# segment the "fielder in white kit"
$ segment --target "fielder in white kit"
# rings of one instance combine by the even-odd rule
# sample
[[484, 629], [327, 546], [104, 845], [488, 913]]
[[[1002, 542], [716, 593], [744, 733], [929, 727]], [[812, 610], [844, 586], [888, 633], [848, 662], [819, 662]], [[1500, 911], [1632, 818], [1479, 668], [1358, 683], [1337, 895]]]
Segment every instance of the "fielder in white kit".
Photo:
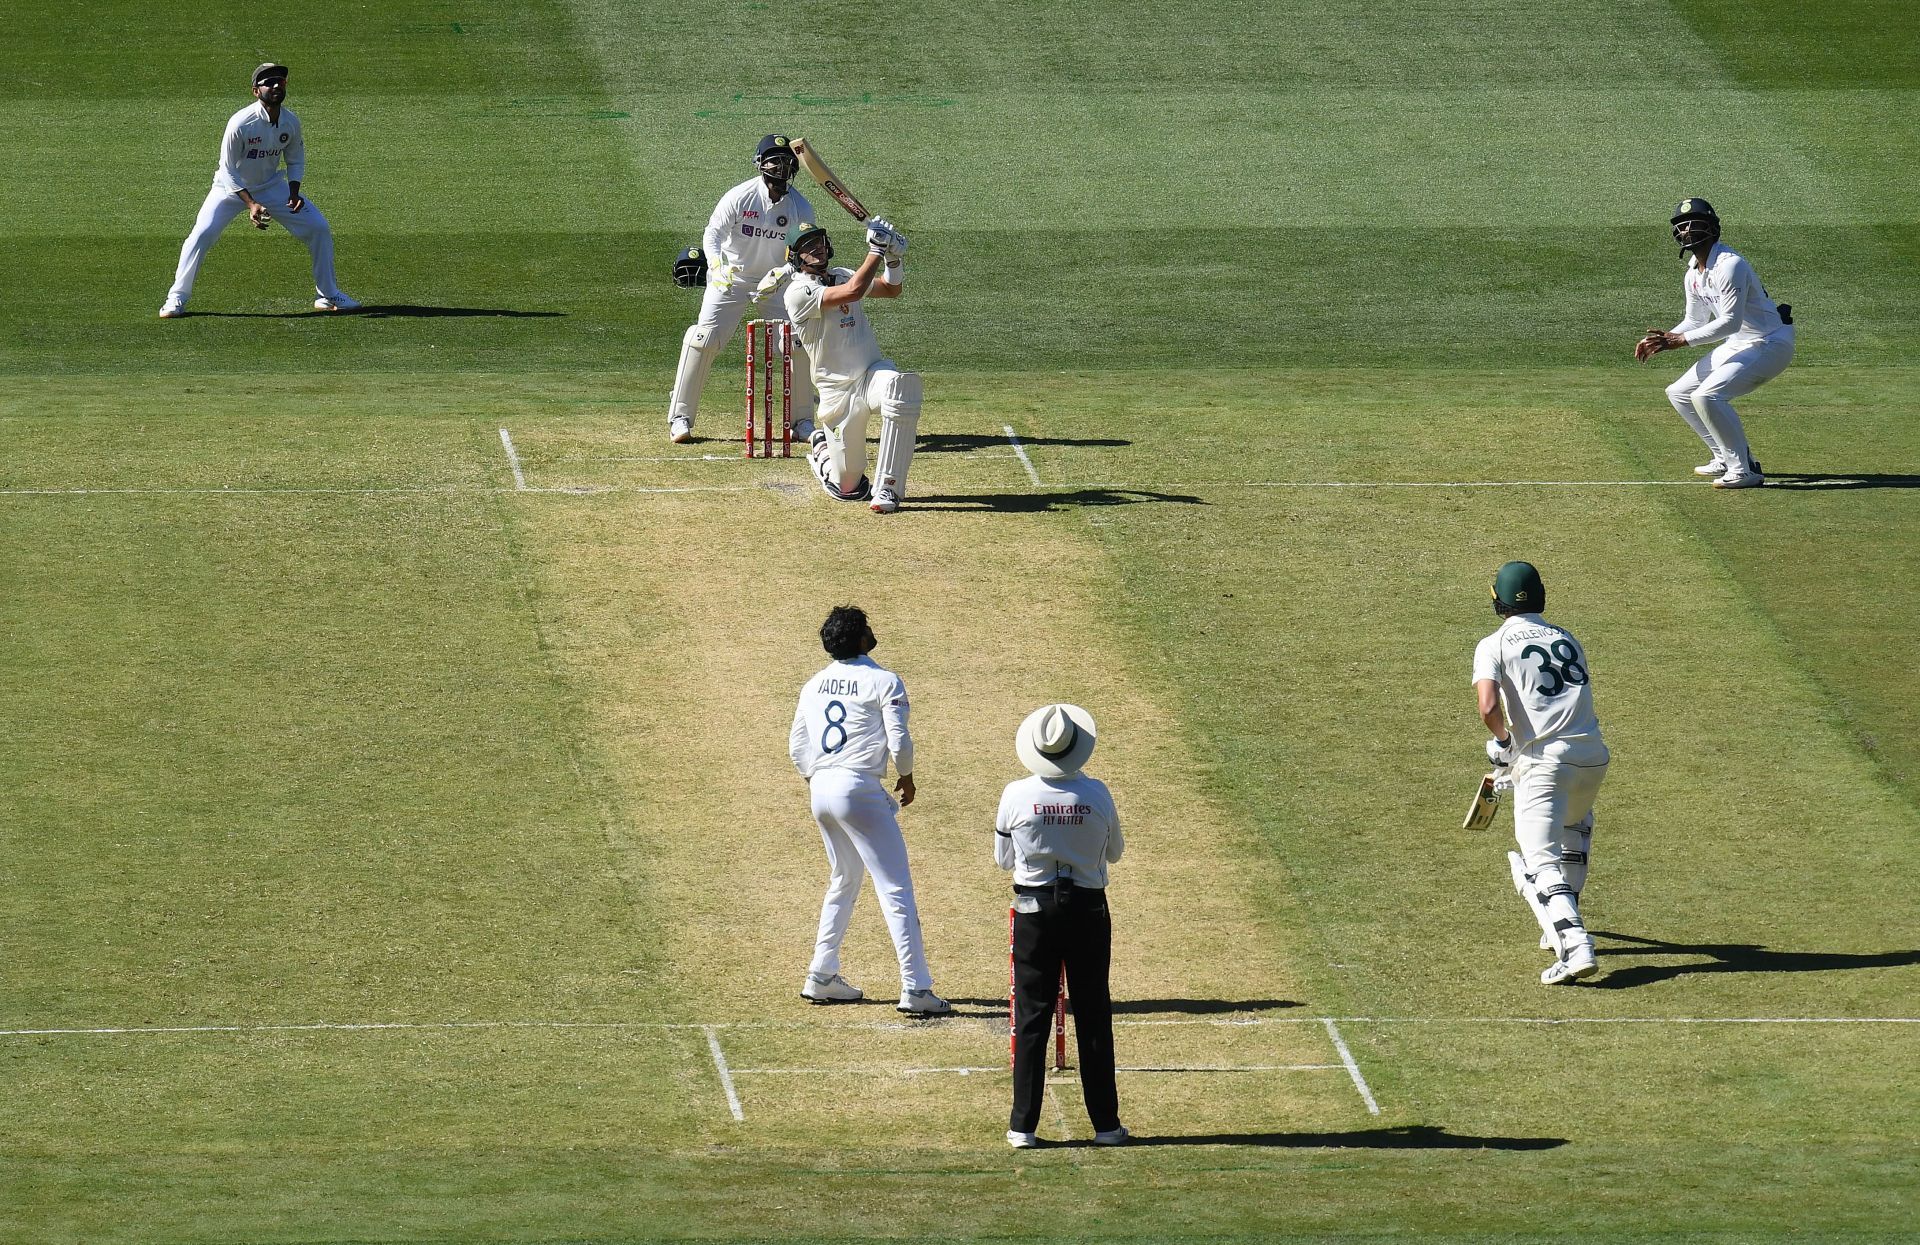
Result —
[[1513, 883], [1542, 929], [1541, 949], [1555, 952], [1555, 962], [1540, 974], [1543, 985], [1571, 984], [1598, 971], [1593, 942], [1580, 914], [1579, 901], [1589, 868], [1594, 803], [1611, 757], [1595, 717], [1586, 653], [1571, 633], [1541, 617], [1547, 598], [1538, 570], [1527, 562], [1509, 562], [1498, 569], [1492, 583], [1493, 607], [1503, 624], [1477, 644], [1472, 667], [1479, 714], [1492, 735], [1485, 748], [1497, 771], [1511, 765], [1515, 834], [1520, 853], [1508, 852]]
[[[896, 512], [905, 496], [922, 403], [921, 376], [900, 370], [891, 359], [883, 357], [861, 302], [865, 297], [899, 298], [904, 278], [905, 237], [883, 220], [874, 219], [866, 226], [869, 253], [858, 269], [831, 268], [832, 244], [826, 231], [816, 226], [797, 229], [789, 245], [789, 261], [795, 272], [784, 293], [787, 314], [812, 363], [812, 380], [820, 395], [820, 430], [809, 458], [825, 491], [836, 500], [870, 499], [870, 510], [881, 515]], [[883, 421], [871, 488], [865, 478], [867, 423], [876, 411]]]
[[1790, 304], [1775, 305], [1748, 260], [1719, 242], [1721, 222], [1705, 199], [1689, 198], [1680, 203], [1670, 221], [1673, 236], [1686, 258], [1684, 319], [1671, 330], [1650, 329], [1635, 346], [1635, 358], [1643, 361], [1662, 351], [1721, 342], [1665, 390], [1671, 404], [1711, 451], [1710, 461], [1695, 468], [1697, 474], [1713, 477], [1716, 489], [1745, 489], [1765, 484], [1760, 466], [1753, 457], [1740, 418], [1730, 402], [1782, 373], [1794, 357], [1795, 337]]
[[[864, 873], [870, 873], [899, 961], [902, 986], [897, 1010], [918, 1016], [950, 1014], [951, 1005], [935, 993], [925, 952], [904, 839], [895, 813], [914, 799], [913, 747], [908, 728], [908, 700], [903, 681], [869, 657], [877, 642], [863, 611], [853, 606], [834, 607], [820, 629], [822, 644], [833, 661], [803, 686], [790, 733], [790, 757], [810, 787], [812, 812], [821, 832], [831, 870], [821, 912], [815, 950], [801, 996], [817, 1004], [856, 1002], [865, 996], [840, 975], [840, 950]], [[884, 781], [890, 754], [898, 776], [898, 805], [888, 793]]]
[[[772, 134], [760, 140], [754, 161], [759, 174], [727, 191], [714, 208], [703, 234], [703, 254], [709, 268], [699, 318], [684, 334], [669, 410], [669, 440], [682, 444], [691, 439], [702, 390], [716, 358], [725, 350], [749, 309], [758, 309], [759, 286], [769, 273], [785, 267], [787, 238], [794, 223], [813, 219], [810, 203], [790, 184], [799, 166], [787, 135]], [[794, 436], [806, 439], [813, 431], [816, 396], [804, 382], [793, 393]], [[770, 301], [763, 318], [785, 320], [786, 312], [777, 299]], [[804, 350], [796, 339], [796, 376], [807, 376]]]
[[335, 277], [333, 240], [330, 226], [320, 209], [301, 193], [305, 162], [303, 132], [299, 118], [284, 106], [288, 69], [270, 62], [257, 67], [252, 78], [256, 102], [234, 114], [226, 125], [212, 187], [183, 246], [175, 279], [158, 314], [162, 318], [181, 318], [205, 255], [227, 226], [244, 211], [255, 226], [263, 230], [276, 220], [308, 247], [316, 296], [312, 306], [319, 311], [352, 311], [361, 305], [341, 290]]

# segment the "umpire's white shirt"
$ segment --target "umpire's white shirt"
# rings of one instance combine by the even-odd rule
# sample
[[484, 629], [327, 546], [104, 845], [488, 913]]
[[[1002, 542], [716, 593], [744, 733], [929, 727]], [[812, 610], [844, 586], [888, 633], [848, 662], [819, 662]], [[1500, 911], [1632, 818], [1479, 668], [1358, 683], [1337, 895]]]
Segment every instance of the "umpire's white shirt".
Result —
[[280, 166], [284, 158], [286, 180], [301, 181], [304, 173], [304, 144], [300, 122], [292, 111], [282, 106], [277, 123], [270, 119], [265, 105], [258, 100], [232, 115], [226, 127], [214, 178], [214, 188], [227, 193], [263, 190], [281, 177]]
[[1515, 746], [1535, 756], [1568, 756], [1578, 764], [1596, 763], [1605, 757], [1605, 747], [1594, 707], [1586, 653], [1570, 632], [1533, 613], [1509, 616], [1496, 631], [1479, 642], [1474, 655], [1473, 682], [1494, 681], [1499, 689]]
[[[823, 296], [830, 286], [825, 278], [802, 273], [790, 280], [783, 295], [790, 319], [810, 358], [813, 383], [822, 395], [827, 410], [838, 409], [831, 396], [851, 394], [868, 371], [882, 359], [877, 337], [863, 309], [864, 299], [832, 306], [823, 305]], [[829, 271], [838, 284], [851, 280], [854, 270], [838, 266]]]
[[890, 753], [897, 773], [908, 776], [913, 771], [913, 747], [908, 727], [909, 704], [903, 680], [866, 656], [832, 663], [807, 682], [802, 689], [790, 733], [790, 755], [798, 771], [809, 779], [824, 769], [844, 769], [881, 779], [885, 775]]
[[1108, 863], [1120, 860], [1125, 846], [1117, 810], [1106, 783], [1078, 772], [1062, 778], [1031, 776], [1011, 782], [1003, 791], [996, 819], [995, 858], [1001, 868], [1013, 870], [1015, 885], [1036, 886], [1049, 884], [1062, 877], [1088, 888], [1106, 888]]
[[711, 266], [717, 258], [734, 270], [727, 275], [750, 290], [770, 271], [786, 262], [786, 240], [794, 223], [815, 219], [809, 202], [791, 187], [776, 204], [769, 201], [764, 180], [757, 176], [730, 189], [716, 204], [703, 235], [703, 244]]
[[1794, 329], [1782, 321], [1777, 307], [1748, 261], [1718, 242], [1710, 248], [1704, 266], [1690, 253], [1684, 277], [1685, 317], [1672, 331], [1686, 336], [1689, 344], [1706, 345], [1725, 339], [1736, 350], [1780, 335], [1790, 339]]

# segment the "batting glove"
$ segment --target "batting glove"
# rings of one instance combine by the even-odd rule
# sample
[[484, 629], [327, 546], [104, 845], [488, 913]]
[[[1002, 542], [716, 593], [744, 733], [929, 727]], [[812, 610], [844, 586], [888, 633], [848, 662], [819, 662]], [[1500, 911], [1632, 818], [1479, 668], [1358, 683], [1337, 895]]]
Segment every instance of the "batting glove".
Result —
[[1489, 739], [1485, 745], [1487, 757], [1492, 765], [1497, 769], [1511, 766], [1516, 758], [1517, 753], [1511, 734], [1506, 740]]

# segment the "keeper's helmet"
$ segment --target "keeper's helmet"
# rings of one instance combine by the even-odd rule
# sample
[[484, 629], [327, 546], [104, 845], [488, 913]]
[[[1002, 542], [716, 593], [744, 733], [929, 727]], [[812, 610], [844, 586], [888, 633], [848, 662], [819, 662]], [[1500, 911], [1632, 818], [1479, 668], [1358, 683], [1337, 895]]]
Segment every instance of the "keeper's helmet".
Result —
[[679, 252], [675, 258], [671, 271], [675, 284], [683, 288], [703, 287], [707, 283], [709, 262], [700, 247], [688, 247]]
[[776, 181], [784, 182], [792, 179], [799, 167], [798, 156], [792, 151], [792, 140], [784, 134], [768, 134], [761, 139], [756, 150], [755, 163], [760, 172]]
[[[833, 257], [833, 248], [828, 231], [813, 221], [799, 220], [793, 224], [788, 237], [786, 252], [787, 261], [798, 269], [815, 274], [825, 273]], [[817, 265], [802, 258], [803, 254], [817, 261]]]
[[1546, 594], [1539, 572], [1532, 564], [1522, 561], [1512, 561], [1501, 566], [1494, 575], [1491, 586], [1496, 611], [1504, 614], [1539, 613], [1545, 608]]
[[1720, 238], [1720, 221], [1711, 204], [1706, 199], [1694, 197], [1683, 200], [1677, 206], [1670, 222], [1674, 239], [1682, 250], [1689, 250], [1700, 245], [1713, 243]]

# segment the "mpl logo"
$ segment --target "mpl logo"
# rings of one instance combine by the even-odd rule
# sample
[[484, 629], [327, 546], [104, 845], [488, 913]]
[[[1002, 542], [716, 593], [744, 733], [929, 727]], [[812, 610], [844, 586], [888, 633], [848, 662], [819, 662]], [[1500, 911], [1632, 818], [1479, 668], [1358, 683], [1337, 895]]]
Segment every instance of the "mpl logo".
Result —
[[747, 210], [743, 212], [743, 219], [758, 219], [759, 213], [755, 210]]

